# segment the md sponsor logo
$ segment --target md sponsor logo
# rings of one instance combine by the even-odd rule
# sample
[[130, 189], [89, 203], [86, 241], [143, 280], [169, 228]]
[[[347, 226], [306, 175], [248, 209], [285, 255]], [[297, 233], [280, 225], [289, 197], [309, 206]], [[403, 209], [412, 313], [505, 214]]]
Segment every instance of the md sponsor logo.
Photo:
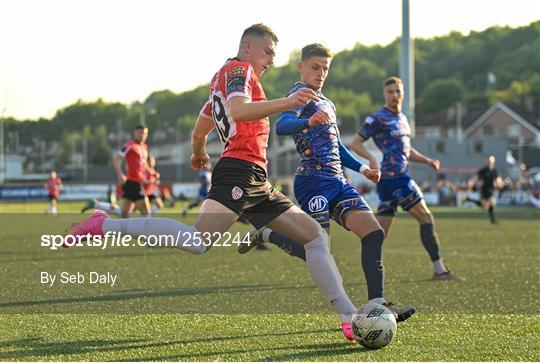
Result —
[[325, 210], [328, 204], [328, 203], [327, 199], [323, 196], [319, 195], [320, 196], [316, 196], [312, 197], [308, 204], [309, 211], [312, 212], [319, 212]]

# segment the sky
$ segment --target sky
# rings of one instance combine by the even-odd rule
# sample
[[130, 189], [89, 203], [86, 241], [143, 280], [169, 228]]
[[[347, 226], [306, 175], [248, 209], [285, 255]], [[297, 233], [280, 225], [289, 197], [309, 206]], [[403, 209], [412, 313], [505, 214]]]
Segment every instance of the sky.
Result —
[[[313, 41], [324, 44], [334, 51], [353, 48], [356, 43], [386, 45], [401, 35], [401, 0], [315, 0], [305, 1], [283, 0], [239, 2], [220, 0], [196, 1], [158, 0], [1, 0], [0, 5], [0, 111], [7, 117], [22, 119], [52, 118], [57, 110], [79, 100], [93, 101], [101, 97], [106, 101], [127, 103], [142, 101], [153, 91], [165, 89], [182, 92], [207, 83], [226, 58], [236, 55], [239, 38], [245, 28], [255, 23], [264, 22], [272, 27], [280, 39], [275, 62], [277, 66], [287, 63], [290, 53]], [[448, 34], [452, 29], [467, 34], [472, 30], [479, 31], [495, 25], [524, 26], [540, 18], [540, 0], [411, 0], [411, 33], [413, 37], [427, 38]]]

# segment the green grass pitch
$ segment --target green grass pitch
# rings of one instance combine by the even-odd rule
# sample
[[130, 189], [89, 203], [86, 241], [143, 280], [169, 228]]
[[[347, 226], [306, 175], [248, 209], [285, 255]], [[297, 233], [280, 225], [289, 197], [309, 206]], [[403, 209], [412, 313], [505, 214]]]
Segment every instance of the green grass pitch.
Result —
[[[490, 225], [486, 214], [478, 209], [433, 208], [445, 262], [451, 269], [467, 278], [466, 282], [429, 282], [432, 272], [431, 263], [419, 240], [418, 225], [410, 216], [399, 214], [384, 248], [385, 293], [388, 300], [417, 307], [417, 314], [399, 327], [394, 341], [382, 350], [371, 351], [343, 339], [335, 316], [311, 281], [303, 262], [287, 255], [273, 246], [270, 251], [253, 251], [243, 256], [237, 254], [235, 247], [217, 248], [200, 257], [176, 250], [133, 247], [100, 249], [93, 247], [52, 250], [39, 246], [39, 234], [61, 233], [70, 222], [79, 218], [80, 202], [60, 204], [61, 216], [55, 220], [43, 214], [46, 203], [3, 203], [1, 218], [0, 267], [1, 271], [0, 332], [0, 361], [128, 361], [149, 360], [190, 361], [540, 361], [539, 273], [540, 249], [540, 212], [529, 208], [497, 209], [501, 223], [495, 226]], [[366, 288], [361, 268], [359, 239], [333, 224], [331, 236], [331, 247], [352, 300], [360, 306], [366, 300]], [[39, 272], [111, 271], [119, 275], [115, 286], [86, 284], [43, 286], [39, 278]], [[249, 226], [237, 224], [233, 232], [247, 233]]]

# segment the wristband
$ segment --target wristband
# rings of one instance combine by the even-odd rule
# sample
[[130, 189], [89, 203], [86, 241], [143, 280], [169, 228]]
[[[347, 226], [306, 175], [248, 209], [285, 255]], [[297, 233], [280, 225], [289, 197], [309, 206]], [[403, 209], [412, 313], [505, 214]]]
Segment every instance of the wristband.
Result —
[[368, 169], [369, 169], [369, 167], [363, 164], [362, 164], [359, 169], [359, 172], [362, 174], [364, 174], [364, 171]]

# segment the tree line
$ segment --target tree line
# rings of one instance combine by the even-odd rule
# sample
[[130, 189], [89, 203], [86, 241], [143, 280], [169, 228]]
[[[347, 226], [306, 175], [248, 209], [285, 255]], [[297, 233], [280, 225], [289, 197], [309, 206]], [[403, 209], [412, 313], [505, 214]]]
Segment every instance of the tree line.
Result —
[[[414, 44], [416, 88], [416, 118], [443, 110], [459, 101], [491, 104], [498, 100], [505, 102], [532, 102], [535, 110], [540, 109], [540, 20], [518, 28], [502, 27], [492, 27], [480, 32], [473, 31], [468, 36], [455, 31], [443, 36], [427, 39], [415, 39]], [[161, 143], [178, 141], [188, 137], [201, 107], [208, 95], [208, 84], [180, 93], [164, 90], [152, 92], [143, 102], [135, 102], [129, 105], [100, 99], [90, 102], [81, 100], [58, 110], [52, 119], [26, 120], [6, 119], [7, 151], [31, 154], [44, 142], [55, 145], [55, 156], [58, 166], [68, 164], [70, 156], [83, 137], [90, 143], [89, 162], [95, 164], [106, 164], [110, 162], [111, 150], [117, 146], [138, 123], [145, 122], [152, 131], [152, 141]], [[357, 43], [352, 49], [338, 52], [333, 59], [330, 72], [323, 91], [336, 105], [339, 117], [345, 125], [354, 125], [360, 118], [382, 106], [381, 84], [386, 77], [398, 74], [399, 50], [399, 38], [387, 45], [365, 46]], [[271, 98], [284, 96], [299, 77], [296, 67], [300, 52], [294, 51], [286, 65], [272, 68], [264, 75], [263, 82], [267, 96]], [[17, 134], [17, 141], [12, 139]]]

